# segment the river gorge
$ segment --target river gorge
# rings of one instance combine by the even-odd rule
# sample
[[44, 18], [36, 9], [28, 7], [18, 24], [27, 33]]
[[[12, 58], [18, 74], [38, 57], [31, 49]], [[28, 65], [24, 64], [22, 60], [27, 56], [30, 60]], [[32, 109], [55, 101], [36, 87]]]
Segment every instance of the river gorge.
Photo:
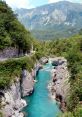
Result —
[[51, 72], [50, 72], [53, 67], [52, 65], [48, 63], [49, 64], [44, 65], [43, 69], [39, 70], [39, 72], [36, 78], [37, 82], [35, 85], [34, 89], [34, 93], [29, 97], [25, 97], [24, 99], [26, 100], [28, 104], [24, 109], [23, 111], [25, 112], [26, 117], [51, 117], [49, 116], [54, 117], [56, 117], [60, 112], [60, 110], [55, 100], [52, 100], [49, 96], [49, 91], [47, 87], [49, 82], [51, 78]]
[[22, 70], [22, 79], [16, 77], [16, 81], [12, 83], [10, 87], [7, 89], [0, 92], [4, 95], [2, 95], [2, 99], [1, 103], [2, 107], [1, 112], [4, 113], [4, 117], [51, 117], [57, 117], [62, 111], [65, 112], [66, 110], [66, 98], [69, 91], [69, 82], [68, 84], [69, 78], [69, 73], [67, 67], [67, 61], [65, 58], [61, 57], [56, 57], [54, 58], [43, 58], [37, 62], [31, 72], [27, 72], [29, 71], [25, 69]]

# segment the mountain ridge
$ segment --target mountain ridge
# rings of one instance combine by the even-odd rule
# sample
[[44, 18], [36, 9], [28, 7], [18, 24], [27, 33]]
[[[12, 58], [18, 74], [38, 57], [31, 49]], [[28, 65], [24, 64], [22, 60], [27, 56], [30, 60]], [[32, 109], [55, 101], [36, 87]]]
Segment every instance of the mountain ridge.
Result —
[[45, 7], [51, 5], [51, 6], [55, 4], [62, 3], [66, 3], [77, 4], [75, 5], [79, 4], [77, 5], [82, 5], [82, 3], [75, 3], [68, 1], [63, 1], [63, 0], [58, 2], [46, 4], [39, 6], [38, 6], [34, 8], [26, 9], [28, 8], [18, 8], [14, 10], [21, 10], [19, 9], [26, 10], [30, 10], [28, 11], [38, 8]]
[[[21, 23], [28, 29], [29, 29], [36, 38], [45, 39], [50, 39], [55, 37], [57, 38], [64, 37], [62, 38], [68, 37], [72, 35], [77, 33], [82, 27], [82, 4], [77, 3], [73, 3], [66, 1], [60, 1], [60, 2], [49, 4], [37, 7], [38, 8], [26, 9], [18, 9], [14, 12], [17, 14], [18, 14], [18, 18]], [[58, 36], [59, 35], [61, 36]]]

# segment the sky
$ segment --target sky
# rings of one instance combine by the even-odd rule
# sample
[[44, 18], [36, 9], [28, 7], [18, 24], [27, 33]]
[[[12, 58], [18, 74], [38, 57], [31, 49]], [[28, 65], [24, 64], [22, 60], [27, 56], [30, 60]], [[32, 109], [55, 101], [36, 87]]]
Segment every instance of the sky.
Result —
[[38, 6], [44, 5], [45, 4], [54, 3], [60, 1], [68, 1], [76, 3], [82, 3], [82, 0], [4, 0], [2, 1], [6, 1], [7, 4], [14, 9], [19, 8], [28, 8], [26, 9], [34, 8]]

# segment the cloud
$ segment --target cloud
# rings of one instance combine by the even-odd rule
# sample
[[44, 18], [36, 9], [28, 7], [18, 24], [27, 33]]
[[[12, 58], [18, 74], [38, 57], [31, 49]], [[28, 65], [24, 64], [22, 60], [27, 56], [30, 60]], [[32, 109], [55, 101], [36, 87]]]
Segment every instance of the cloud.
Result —
[[52, 3], [62, 1], [67, 1], [79, 3], [82, 3], [82, 0], [48, 0], [48, 3]]
[[5, 0], [8, 5], [13, 8], [29, 8], [27, 9], [32, 8], [33, 8], [33, 5], [30, 4], [29, 0]]
[[[14, 9], [17, 8], [27, 8], [28, 9], [33, 8], [39, 5], [39, 7], [42, 3], [45, 4], [45, 2], [43, 1], [46, 1], [46, 3], [52, 3], [60, 1], [67, 1], [67, 0], [33, 0], [35, 1], [31, 0], [3, 0], [6, 1], [7, 4]], [[82, 0], [68, 0], [69, 1], [73, 2], [82, 3]]]
[[60, 1], [63, 1], [61, 0], [48, 0], [48, 3], [52, 3]]

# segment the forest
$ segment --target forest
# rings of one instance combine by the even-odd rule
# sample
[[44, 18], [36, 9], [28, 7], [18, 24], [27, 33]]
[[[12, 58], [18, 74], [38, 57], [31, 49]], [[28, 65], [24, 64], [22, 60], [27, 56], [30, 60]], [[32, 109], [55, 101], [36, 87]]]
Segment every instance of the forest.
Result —
[[13, 13], [13, 12], [9, 6], [4, 2], [1, 2], [0, 0], [0, 51], [4, 49], [5, 48], [11, 47], [15, 47], [19, 49], [19, 50], [22, 49], [25, 53], [25, 51], [29, 52], [31, 48], [32, 43], [33, 44], [35, 55], [28, 57], [13, 58], [6, 61], [0, 62], [0, 89], [3, 89], [8, 88], [14, 76], [20, 76], [21, 71], [23, 67], [27, 68], [30, 71], [34, 66], [35, 61], [40, 59], [40, 58], [44, 56], [49, 57], [62, 56], [66, 58], [68, 62], [68, 67], [70, 74], [70, 80], [69, 78], [70, 86], [70, 95], [68, 95], [67, 100], [67, 107], [68, 111], [60, 116], [61, 117], [82, 117], [82, 30], [76, 35], [73, 36], [69, 38], [61, 39], [55, 39], [46, 41], [42, 41], [34, 39], [29, 31], [25, 29], [23, 25], [17, 20], [17, 15]]
[[62, 116], [65, 117], [81, 117], [82, 115], [82, 30], [81, 30], [78, 35], [76, 35], [70, 38], [64, 39], [54, 40], [46, 42], [42, 42], [42, 46], [40, 43], [40, 47], [38, 43], [37, 45], [37, 49], [36, 56], [38, 60], [41, 57], [46, 55], [47, 56], [63, 56], [67, 59], [68, 63], [68, 68], [70, 72], [70, 80], [69, 78], [70, 86], [70, 95], [68, 95], [67, 99], [67, 103], [68, 113], [64, 113], [66, 114]]

